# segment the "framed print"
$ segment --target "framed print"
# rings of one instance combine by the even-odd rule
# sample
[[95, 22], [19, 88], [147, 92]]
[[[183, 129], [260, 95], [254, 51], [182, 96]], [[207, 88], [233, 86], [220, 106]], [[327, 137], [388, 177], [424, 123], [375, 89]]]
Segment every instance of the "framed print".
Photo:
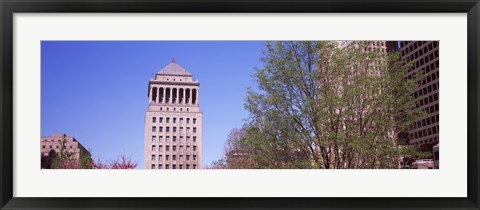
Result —
[[0, 203], [2, 209], [49, 209], [54, 208], [117, 209], [197, 209], [217, 208], [228, 209], [307, 208], [330, 209], [382, 208], [403, 209], [478, 209], [478, 94], [479, 6], [477, 0], [461, 1], [342, 1], [338, 2], [316, 1], [295, 2], [291, 1], [154, 1], [127, 1], [2, 1], [2, 58], [2, 109]]

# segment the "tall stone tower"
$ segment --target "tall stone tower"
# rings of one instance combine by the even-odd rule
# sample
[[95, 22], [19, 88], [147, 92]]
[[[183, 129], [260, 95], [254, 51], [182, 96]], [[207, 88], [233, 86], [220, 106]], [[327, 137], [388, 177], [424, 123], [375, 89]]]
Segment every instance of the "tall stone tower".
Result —
[[202, 113], [199, 106], [199, 82], [194, 80], [191, 74], [179, 65], [178, 65], [174, 59], [168, 65], [156, 73], [155, 77], [149, 80], [148, 87], [148, 107], [145, 114], [145, 122], [144, 165], [145, 169], [198, 169], [202, 168]]

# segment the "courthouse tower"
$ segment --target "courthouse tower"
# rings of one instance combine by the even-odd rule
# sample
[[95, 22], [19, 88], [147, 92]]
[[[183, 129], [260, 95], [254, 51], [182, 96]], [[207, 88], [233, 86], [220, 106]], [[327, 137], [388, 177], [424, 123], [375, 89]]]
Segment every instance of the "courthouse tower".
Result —
[[144, 167], [147, 169], [200, 169], [202, 166], [202, 113], [200, 110], [198, 97], [199, 89], [199, 82], [194, 80], [191, 74], [179, 65], [173, 60], [168, 65], [156, 73], [155, 77], [149, 80], [148, 87], [148, 99], [149, 103], [145, 115]]

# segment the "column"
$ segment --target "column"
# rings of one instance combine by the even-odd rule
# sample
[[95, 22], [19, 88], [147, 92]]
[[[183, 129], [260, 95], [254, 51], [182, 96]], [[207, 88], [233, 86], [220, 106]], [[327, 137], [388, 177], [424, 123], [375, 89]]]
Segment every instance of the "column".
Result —
[[196, 94], [196, 103], [194, 103], [198, 105], [199, 103], [199, 92], [198, 88], [195, 89], [196, 91], [195, 90]]
[[179, 95], [180, 89], [181, 88], [177, 88], [176, 91], [176, 96], [177, 94], [176, 99], [176, 103], [179, 103], [180, 99], [179, 101], [180, 98], [179, 97], [180, 93]]
[[160, 99], [160, 93], [159, 95], [160, 91], [160, 87], [157, 87], [157, 96], [156, 101], [157, 105], [160, 101], [159, 97]]
[[192, 104], [193, 100], [192, 101], [193, 97], [193, 88], [191, 88], [190, 91], [190, 96], [189, 105], [192, 105], [193, 103]]
[[150, 87], [149, 92], [149, 98], [148, 103], [150, 104], [152, 101], [152, 95], [153, 89], [154, 88]]
[[186, 90], [188, 89], [184, 88], [183, 89], [183, 99], [182, 104], [184, 104], [185, 106], [186, 102]]
[[165, 103], [166, 101], [166, 87], [163, 87], [163, 91], [161, 92], [163, 92], [162, 103]]

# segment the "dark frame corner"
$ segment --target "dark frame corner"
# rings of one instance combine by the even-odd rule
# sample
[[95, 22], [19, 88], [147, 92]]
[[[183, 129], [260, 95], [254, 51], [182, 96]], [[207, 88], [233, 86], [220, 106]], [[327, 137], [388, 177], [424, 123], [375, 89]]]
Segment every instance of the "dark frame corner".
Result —
[[[230, 1], [214, 0], [144, 0], [140, 1], [130, 0], [97, 0], [87, 1], [75, 0], [71, 1], [63, 0], [0, 0], [1, 18], [1, 52], [0, 61], [2, 69], [0, 87], [1, 108], [0, 115], [2, 126], [0, 133], [0, 209], [64, 209], [68, 208], [91, 209], [178, 209], [209, 209], [213, 208], [230, 209], [261, 209], [276, 208], [299, 209], [360, 209], [383, 208], [400, 209], [480, 209], [479, 200], [479, 154], [480, 148], [478, 142], [480, 129], [478, 129], [480, 76], [479, 71], [480, 50], [479, 37], [479, 20], [480, 6], [478, 0], [418, 0], [408, 1], [386, 0], [382, 1], [372, 0], [340, 0], [336, 1], [322, 0], [264, 0], [248, 1], [234, 0]], [[416, 13], [420, 12], [429, 13], [468, 13], [468, 24], [468, 164], [468, 197], [464, 198], [17, 198], [13, 197], [13, 101], [13, 13], [33, 13], [51, 13], [112, 13], [119, 12], [128, 13], [163, 12], [167, 13], [206, 12], [250, 13], [265, 12], [271, 13], [290, 12], [302, 13], [311, 12], [318, 13], [323, 12], [336, 13], [345, 12], [368, 13]]]

